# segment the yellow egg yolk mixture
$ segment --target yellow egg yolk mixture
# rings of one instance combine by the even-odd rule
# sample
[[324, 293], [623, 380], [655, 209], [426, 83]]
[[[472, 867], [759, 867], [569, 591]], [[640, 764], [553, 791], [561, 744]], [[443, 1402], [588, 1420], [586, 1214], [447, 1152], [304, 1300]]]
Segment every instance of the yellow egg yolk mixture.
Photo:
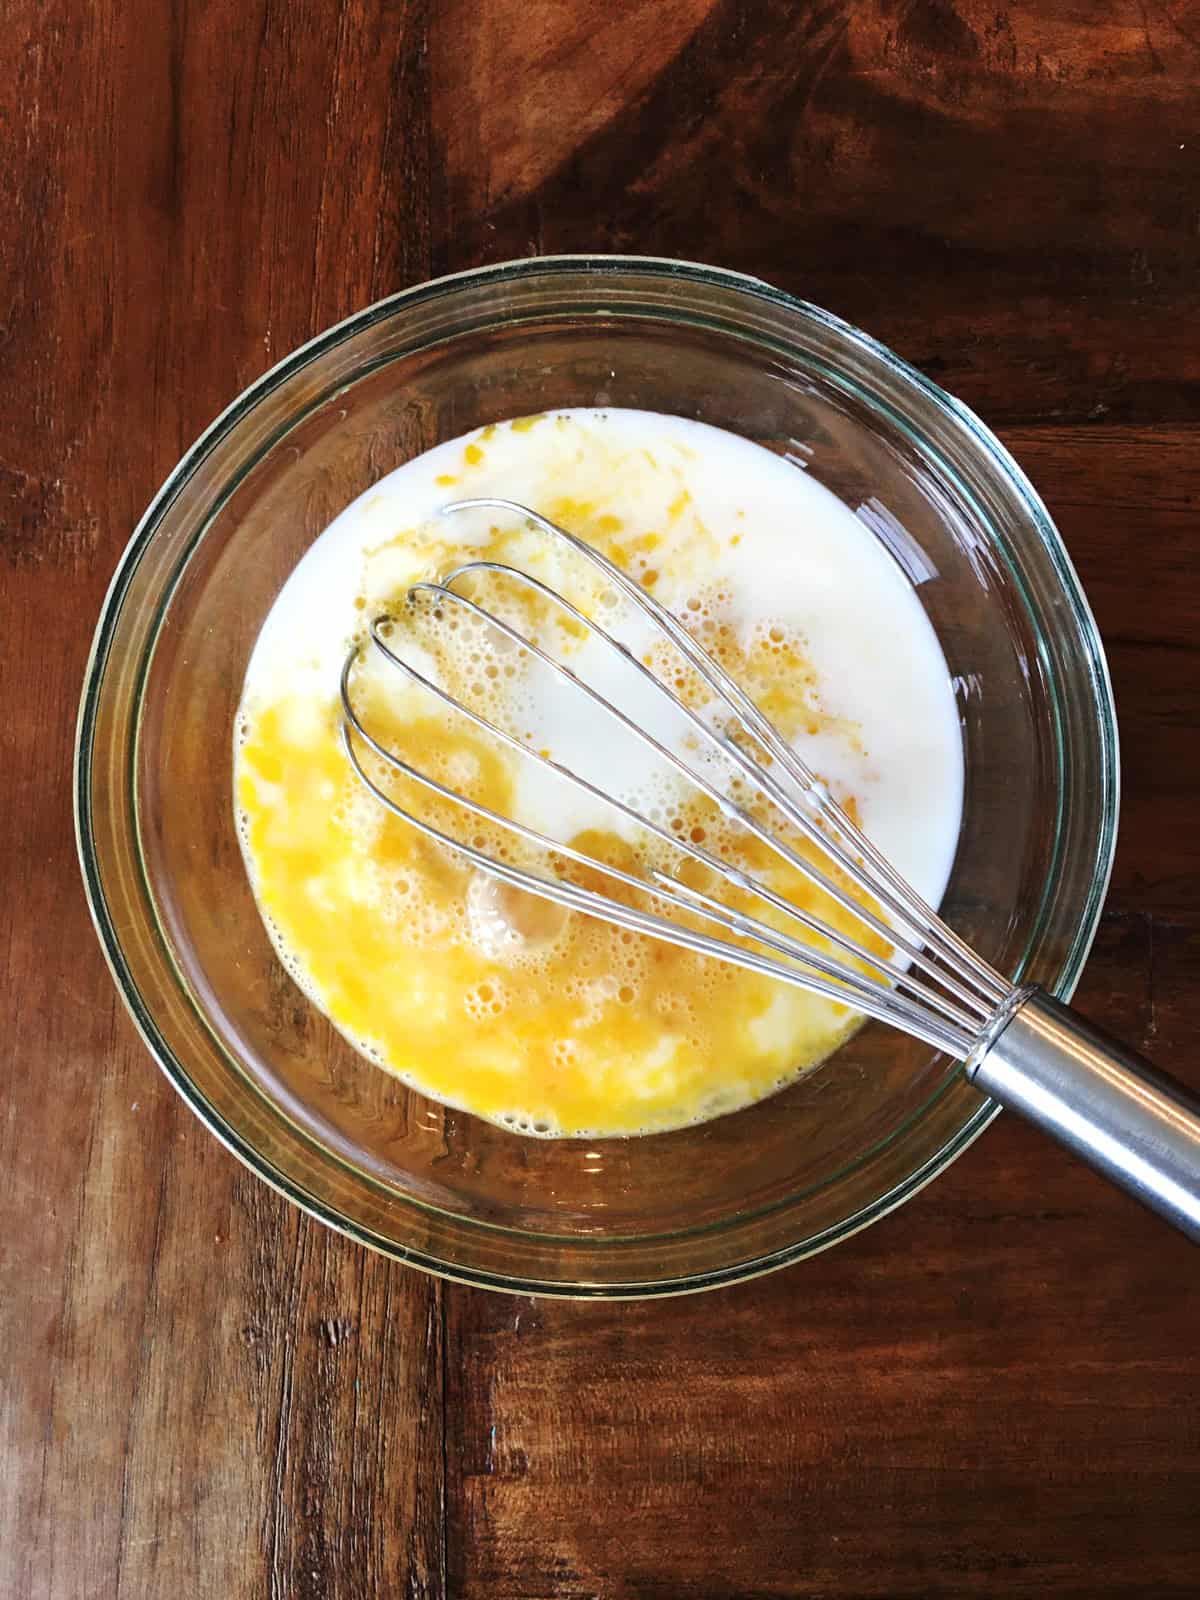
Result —
[[[826, 1057], [859, 1023], [855, 1012], [777, 981], [625, 930], [500, 884], [388, 811], [354, 775], [342, 750], [336, 675], [321, 694], [277, 679], [248, 689], [240, 711], [234, 796], [250, 879], [273, 941], [297, 981], [344, 1035], [378, 1065], [431, 1097], [526, 1133], [563, 1137], [645, 1134], [694, 1123], [756, 1101]], [[634, 470], [587, 445], [597, 459], [555, 459], [536, 483], [537, 509], [596, 547], [681, 614], [694, 635], [793, 742], [815, 735], [855, 747], [857, 727], [828, 713], [801, 633], [780, 616], [747, 624], [723, 557], [751, 532], [741, 523], [711, 528], [689, 502], [686, 459], [663, 471], [648, 450], [638, 499], [651, 513], [638, 523], [604, 491], [612, 473]], [[367, 547], [347, 638], [362, 643], [366, 618], [388, 615], [393, 639], [412, 640], [422, 662], [450, 690], [532, 741], [520, 698], [522, 665], [478, 631], [405, 599], [413, 580], [437, 578], [465, 560], [512, 562], [561, 585], [562, 570], [529, 531], [499, 517], [475, 530], [465, 550], [453, 520], [426, 517]], [[356, 707], [375, 737], [411, 765], [505, 816], [520, 811], [520, 759], [403, 680], [364, 645], [353, 682]], [[861, 939], [862, 927], [799, 873], [695, 791], [664, 791], [662, 826], [756, 875], [784, 897]], [[532, 862], [531, 848], [420, 789], [365, 752], [367, 771], [390, 796], [448, 833], [512, 862]], [[568, 799], [558, 800], [562, 840], [602, 861], [629, 868], [662, 863], [662, 848], [590, 812], [572, 825]], [[505, 615], [567, 662], [584, 647], [575, 628], [529, 591], [505, 594]], [[513, 451], [530, 420], [475, 434], [435, 477], [444, 499], [470, 494], [496, 438]], [[683, 699], [699, 706], [704, 695], [664, 641], [646, 643], [639, 657]], [[559, 861], [560, 875], [651, 910], [654, 903], [578, 864]], [[773, 910], [722, 888], [722, 899], [795, 933]], [[679, 875], [701, 889], [715, 882], [690, 862]], [[587, 611], [588, 581], [574, 573], [575, 591]], [[842, 785], [837, 796], [853, 813], [858, 799]]]

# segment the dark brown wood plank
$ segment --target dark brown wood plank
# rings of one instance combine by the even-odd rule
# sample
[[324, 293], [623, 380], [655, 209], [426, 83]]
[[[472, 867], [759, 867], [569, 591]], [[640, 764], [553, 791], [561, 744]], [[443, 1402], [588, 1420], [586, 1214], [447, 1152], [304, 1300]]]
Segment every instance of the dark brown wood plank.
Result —
[[298, 342], [360, 303], [429, 272], [428, 132], [423, 6], [171, 6], [10, 5], [4, 27], [16, 69], [0, 85], [0, 169], [7, 201], [0, 228], [5, 383], [0, 396], [0, 603], [8, 710], [0, 722], [0, 807], [7, 835], [0, 861], [0, 975], [8, 1022], [0, 1052], [0, 1347], [0, 1593], [11, 1597], [318, 1596], [442, 1593], [441, 1289], [312, 1225], [239, 1167], [178, 1103], [124, 1018], [89, 925], [74, 858], [67, 774], [83, 663], [105, 585], [138, 514], [185, 445], [242, 386]]
[[1200, 416], [1200, 349], [1180, 329], [1198, 310], [1200, 137], [1195, 136], [1195, 86], [1200, 65], [1200, 10], [1192, 0], [1125, 0], [998, 7], [987, 0], [873, 0], [797, 6], [790, 0], [694, 0], [692, 35], [684, 39], [687, 10], [676, 0], [659, 30], [638, 6], [626, 28], [621, 7], [489, 4], [488, 24], [464, 1], [450, 8], [459, 24], [433, 34], [434, 117], [444, 150], [449, 202], [436, 259], [446, 269], [533, 252], [623, 250], [711, 261], [758, 275], [865, 326], [995, 421], [1102, 418], [1159, 421]]
[[1192, 823], [1200, 780], [1200, 754], [1194, 733], [1200, 725], [1200, 619], [1195, 562], [1200, 514], [1200, 428], [1082, 426], [1007, 430], [1003, 437], [1042, 493], [1062, 533], [1094, 611], [1109, 657], [1122, 746], [1122, 824], [1109, 908], [1166, 916], [1195, 909], [1200, 902], [1200, 850]]

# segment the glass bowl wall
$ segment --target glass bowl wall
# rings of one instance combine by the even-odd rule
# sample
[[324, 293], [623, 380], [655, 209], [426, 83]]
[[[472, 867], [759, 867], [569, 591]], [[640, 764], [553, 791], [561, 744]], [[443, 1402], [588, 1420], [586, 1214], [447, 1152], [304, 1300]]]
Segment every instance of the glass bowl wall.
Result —
[[764, 1270], [831, 1244], [899, 1203], [963, 1149], [993, 1112], [946, 1057], [872, 1024], [812, 1075], [766, 1102], [696, 1129], [626, 1141], [533, 1141], [429, 1101], [356, 1056], [301, 994], [275, 957], [245, 880], [231, 806], [232, 724], [246, 662], [262, 621], [296, 560], [333, 517], [370, 483], [431, 445], [497, 419], [566, 406], [630, 406], [700, 419], [768, 445], [829, 486], [883, 540], [909, 577], [939, 637], [957, 688], [966, 757], [965, 817], [944, 914], [997, 968], [1068, 994], [1092, 939], [1112, 857], [1118, 758], [1106, 667], [1091, 617], [1056, 532], [1026, 479], [984, 425], [883, 348], [825, 313], [736, 275], [667, 261], [566, 258], [516, 263], [430, 284], [377, 305], [301, 349], [236, 400], [173, 472], [131, 540], [100, 619], [81, 710], [76, 783], [80, 847], [89, 898], [118, 985], [157, 1060], [209, 1127], [258, 1172], [318, 1217], [395, 1256], [459, 1278], [528, 1292], [640, 1295], [706, 1287]]

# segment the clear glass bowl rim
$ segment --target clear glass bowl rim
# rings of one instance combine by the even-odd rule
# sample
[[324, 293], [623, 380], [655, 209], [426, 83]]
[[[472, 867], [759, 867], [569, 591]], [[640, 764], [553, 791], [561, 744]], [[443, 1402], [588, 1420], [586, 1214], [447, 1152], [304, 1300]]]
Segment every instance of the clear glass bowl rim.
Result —
[[466, 289], [571, 274], [611, 277], [628, 273], [733, 291], [806, 320], [848, 342], [914, 391], [950, 425], [959, 427], [1011, 485], [1066, 595], [1091, 672], [1100, 741], [1098, 754], [1103, 792], [1095, 868], [1073, 942], [1051, 987], [1059, 999], [1070, 1000], [1094, 940], [1111, 876], [1119, 817], [1119, 743], [1110, 676], [1099, 632], [1070, 557], [1041, 498], [1011, 453], [977, 415], [882, 343], [840, 317], [750, 275], [687, 260], [624, 254], [566, 254], [513, 260], [437, 277], [383, 298], [303, 343], [241, 392], [198, 437], [163, 482], [133, 531], [106, 591], [86, 667], [76, 729], [73, 782], [76, 841], [89, 910], [114, 983], [141, 1038], [167, 1078], [212, 1134], [255, 1175], [311, 1216], [369, 1248], [444, 1279], [510, 1292], [565, 1298], [649, 1298], [713, 1289], [765, 1274], [829, 1248], [897, 1208], [945, 1170], [999, 1114], [1000, 1106], [988, 1099], [913, 1173], [854, 1216], [823, 1234], [735, 1266], [656, 1283], [560, 1283], [468, 1270], [384, 1239], [306, 1193], [243, 1138], [208, 1102], [159, 1031], [126, 962], [107, 896], [91, 816], [91, 759], [101, 688], [121, 609], [134, 574], [173, 502], [210, 453], [256, 406], [295, 373], [347, 340], [403, 310]]

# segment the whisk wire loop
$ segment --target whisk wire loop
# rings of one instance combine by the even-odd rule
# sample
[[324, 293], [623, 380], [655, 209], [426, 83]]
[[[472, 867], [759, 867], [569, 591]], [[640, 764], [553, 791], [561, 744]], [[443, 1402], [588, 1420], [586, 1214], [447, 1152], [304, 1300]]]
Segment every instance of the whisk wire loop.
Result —
[[[706, 685], [726, 704], [748, 734], [776, 759], [830, 829], [853, 848], [853, 858], [835, 852], [828, 832], [820, 838], [821, 847], [857, 878], [868, 877], [873, 896], [893, 916], [902, 921], [955, 972], [976, 984], [992, 1010], [1008, 992], [1010, 985], [938, 917], [828, 793], [824, 785], [749, 696], [693, 637], [686, 627], [648, 591], [599, 550], [536, 511], [500, 497], [478, 497], [454, 502], [442, 508], [442, 516], [474, 509], [499, 509], [521, 518], [569, 546], [657, 625]], [[752, 762], [758, 783], [765, 769]]]
[[[924, 955], [923, 946], [877, 915], [811, 861], [788, 846], [744, 808], [724, 795], [679, 757], [567, 667], [490, 612], [449, 587], [458, 577], [486, 570], [529, 586], [621, 656], [657, 694], [665, 697], [707, 744], [736, 766], [740, 775], [754, 785], [785, 818], [848, 876], [861, 876], [857, 861], [796, 805], [770, 774], [729, 739], [722, 736], [680, 699], [620, 640], [539, 579], [515, 567], [492, 561], [477, 561], [458, 566], [439, 584], [417, 583], [409, 593], [428, 592], [456, 602], [525, 650], [591, 700], [601, 713], [611, 717], [704, 793], [727, 819], [737, 823], [888, 944], [900, 948], [914, 965], [933, 976], [974, 1015], [976, 1024], [990, 1015], [995, 1006]], [[884, 964], [863, 946], [846, 941], [825, 923], [816, 924], [796, 907], [752, 880], [741, 885], [814, 931], [843, 945], [856, 957], [884, 970]], [[580, 778], [576, 773], [522, 746], [523, 753], [549, 766], [642, 824], [647, 820]], [[971, 1017], [953, 1007], [945, 1013], [971, 1026]], [[723, 872], [723, 864], [709, 857], [708, 864]], [[894, 976], [903, 970], [887, 963], [886, 970]], [[443, 694], [446, 703], [467, 709]], [[377, 639], [394, 662], [396, 657]], [[922, 992], [940, 1002], [927, 988]]]
[[383, 746], [367, 729], [353, 708], [348, 684], [353, 657], [343, 669], [341, 692], [344, 715], [340, 743], [358, 779], [387, 810], [428, 838], [467, 859], [475, 868], [499, 881], [565, 907], [599, 917], [621, 927], [791, 983], [909, 1031], [939, 1049], [962, 1055], [969, 1040], [961, 1030], [939, 1023], [903, 997], [875, 987], [852, 972], [824, 959], [818, 952], [786, 940], [754, 920], [716, 909], [711, 919], [784, 954], [812, 971], [801, 974], [795, 965], [784, 964], [606, 896], [557, 876], [550, 878], [499, 859], [441, 829], [399, 803], [369, 775], [353, 743], [355, 735], [388, 767], [474, 816], [635, 889], [647, 891], [684, 913], [694, 909], [679, 892], [660, 888], [499, 813], [424, 773]]
[[[437, 582], [416, 582], [407, 598], [457, 607], [546, 668], [700, 791], [722, 815], [755, 839], [883, 942], [885, 954], [787, 899], [753, 874], [686, 839], [486, 717], [428, 676], [388, 643], [397, 619], [377, 616], [369, 626], [369, 643], [408, 679], [487, 735], [604, 804], [685, 860], [692, 861], [820, 939], [826, 950], [800, 940], [654, 866], [644, 876], [627, 871], [494, 810], [414, 766], [372, 734], [353, 704], [352, 681], [359, 650], [350, 653], [341, 672], [342, 746], [357, 776], [389, 811], [500, 881], [611, 923], [790, 982], [896, 1026], [965, 1060], [1007, 987], [1002, 979], [948, 928], [900, 878], [756, 705], [664, 606], [600, 552], [531, 509], [494, 498], [447, 505], [444, 515], [479, 507], [505, 510], [568, 544], [651, 620], [766, 760], [759, 760], [675, 694], [621, 639], [533, 574], [499, 561], [468, 561]], [[684, 718], [690, 731], [850, 882], [860, 885], [880, 909], [878, 913], [541, 645], [452, 585], [485, 572], [526, 587], [614, 652]], [[677, 914], [711, 924], [773, 953], [769, 956], [574, 882], [493, 856], [405, 807], [369, 774], [355, 746], [356, 738], [387, 768], [468, 814], [555, 857], [593, 870]], [[795, 788], [793, 793], [765, 763], [779, 766]]]
[[[383, 618], [371, 626], [372, 641], [391, 664], [455, 712], [514, 751], [599, 800], [673, 850], [722, 877], [731, 886], [759, 898], [851, 957], [857, 963], [865, 963], [886, 974], [894, 983], [920, 999], [946, 1021], [970, 1033], [978, 1026], [975, 1018], [886, 957], [855, 942], [829, 924], [799, 908], [744, 871], [686, 839], [682, 839], [556, 760], [529, 746], [452, 695], [391, 649], [381, 632]], [[690, 910], [734, 932], [753, 939], [844, 984], [862, 1001], [863, 981], [859, 972], [824, 958], [810, 946], [787, 938], [760, 920], [736, 913], [654, 868], [648, 881], [620, 870], [480, 804], [422, 774], [370, 735], [354, 708], [348, 683], [352, 657], [343, 673], [342, 696], [345, 717], [354, 730], [386, 765], [495, 825], [632, 887], [652, 894], [683, 911]], [[398, 809], [364, 773], [356, 760], [356, 771], [395, 813]], [[424, 591], [438, 586], [418, 585]], [[664, 755], [670, 754], [655, 742]]]

